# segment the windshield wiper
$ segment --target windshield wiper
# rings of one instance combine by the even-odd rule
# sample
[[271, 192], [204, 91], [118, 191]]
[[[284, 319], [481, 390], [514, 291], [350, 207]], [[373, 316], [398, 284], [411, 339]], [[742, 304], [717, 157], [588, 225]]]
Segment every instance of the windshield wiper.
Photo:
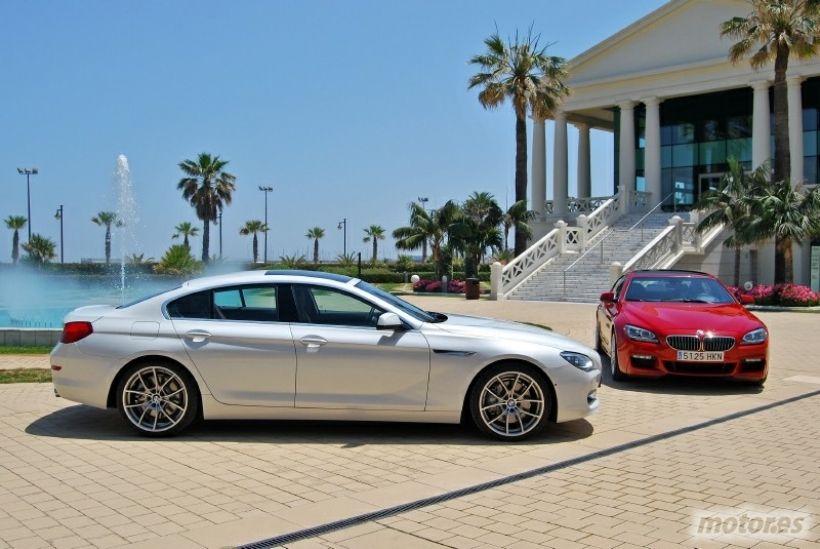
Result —
[[669, 300], [672, 302], [693, 303], [697, 303], [710, 304], [711, 302], [705, 300], [697, 299], [680, 298], [680, 299]]

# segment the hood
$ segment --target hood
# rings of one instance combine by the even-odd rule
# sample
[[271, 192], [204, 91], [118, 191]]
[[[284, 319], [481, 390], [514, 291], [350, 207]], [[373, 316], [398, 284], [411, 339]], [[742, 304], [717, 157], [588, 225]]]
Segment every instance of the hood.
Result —
[[512, 321], [452, 314], [448, 314], [448, 321], [434, 324], [437, 328], [450, 333], [481, 338], [495, 339], [533, 343], [557, 349], [577, 352], [593, 357], [596, 351], [576, 341], [547, 329], [535, 326]]
[[626, 302], [623, 309], [624, 321], [628, 323], [634, 323], [651, 330], [655, 330], [667, 335], [674, 332], [693, 332], [698, 330], [711, 331], [718, 333], [730, 334], [745, 333], [764, 324], [739, 304], [717, 304], [713, 305], [690, 303], [668, 303]]

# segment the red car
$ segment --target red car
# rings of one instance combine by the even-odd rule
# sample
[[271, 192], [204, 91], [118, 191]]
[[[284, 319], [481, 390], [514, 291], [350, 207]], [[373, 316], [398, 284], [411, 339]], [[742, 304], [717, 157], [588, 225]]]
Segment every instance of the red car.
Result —
[[768, 374], [768, 332], [765, 325], [742, 305], [750, 303], [745, 296], [736, 297], [717, 279], [709, 274], [685, 271], [637, 271], [624, 274], [615, 283], [611, 291], [602, 294], [596, 317], [596, 346], [599, 352], [609, 354], [613, 380], [623, 380], [630, 376], [641, 377], [658, 377], [672, 375], [723, 377], [763, 384]]

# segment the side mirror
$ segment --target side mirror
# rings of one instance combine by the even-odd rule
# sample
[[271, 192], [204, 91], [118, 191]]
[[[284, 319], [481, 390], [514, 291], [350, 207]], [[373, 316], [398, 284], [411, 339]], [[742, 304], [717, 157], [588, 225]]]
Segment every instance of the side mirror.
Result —
[[755, 300], [753, 296], [746, 294], [742, 294], [739, 296], [740, 302], [741, 304], [746, 305], [751, 305], [755, 303]]
[[612, 292], [606, 292], [601, 294], [600, 299], [602, 302], [607, 303], [613, 303], [615, 300], [615, 294]]
[[382, 330], [399, 330], [404, 329], [404, 325], [400, 318], [396, 313], [386, 312], [379, 316], [377, 323], [377, 329]]

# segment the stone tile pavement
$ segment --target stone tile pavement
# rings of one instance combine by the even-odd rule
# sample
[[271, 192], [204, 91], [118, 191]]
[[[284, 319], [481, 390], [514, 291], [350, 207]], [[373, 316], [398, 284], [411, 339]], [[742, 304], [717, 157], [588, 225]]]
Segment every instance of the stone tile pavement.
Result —
[[[219, 547], [245, 543], [476, 484], [722, 415], [820, 389], [820, 373], [814, 359], [820, 346], [813, 341], [820, 326], [820, 316], [796, 313], [771, 313], [763, 316], [772, 333], [772, 372], [765, 390], [722, 383], [677, 380], [615, 384], [605, 378], [600, 412], [588, 420], [555, 426], [528, 443], [512, 445], [486, 440], [468, 427], [435, 425], [251, 422], [207, 423], [174, 440], [149, 440], [132, 437], [114, 412], [99, 411], [53, 398], [50, 385], [0, 385], [0, 547], [108, 547], [133, 544], [155, 547]], [[690, 539], [651, 537], [660, 526], [648, 531], [637, 517], [668, 511], [669, 516], [653, 516], [678, 533], [685, 509], [710, 497], [745, 498], [735, 485], [762, 493], [782, 493], [788, 479], [799, 473], [804, 491], [816, 491], [820, 470], [802, 469], [807, 456], [819, 463], [816, 398], [615, 456], [442, 505], [293, 545], [434, 546], [508, 546], [518, 542], [547, 543], [541, 536], [564, 540], [566, 547], [595, 535], [578, 546], [612, 547], [647, 539], [686, 545]], [[538, 322], [591, 344], [593, 306], [566, 304], [469, 302], [446, 298], [413, 298], [425, 308]], [[766, 431], [743, 439], [744, 432], [759, 433], [758, 425], [767, 425]], [[535, 512], [525, 527], [516, 518]], [[633, 528], [640, 538], [620, 539]], [[432, 530], [425, 536], [411, 522]], [[736, 480], [721, 485], [721, 474]], [[536, 500], [544, 509], [528, 507]], [[766, 435], [779, 444], [765, 444]]]

